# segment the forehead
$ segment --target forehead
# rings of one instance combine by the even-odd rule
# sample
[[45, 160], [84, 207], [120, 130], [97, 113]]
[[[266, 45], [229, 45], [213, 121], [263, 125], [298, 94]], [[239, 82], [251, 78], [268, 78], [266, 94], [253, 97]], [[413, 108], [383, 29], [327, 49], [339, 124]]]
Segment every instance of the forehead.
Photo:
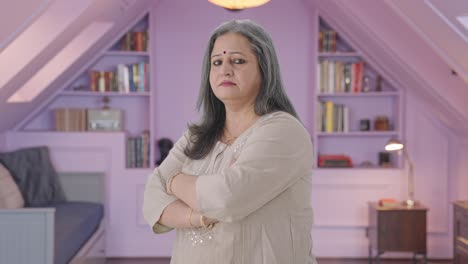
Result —
[[242, 35], [238, 33], [229, 32], [218, 37], [215, 41], [212, 52], [213, 55], [222, 53], [225, 51], [229, 53], [230, 52], [234, 52], [239, 51], [247, 53], [247, 52], [251, 52], [251, 45], [248, 39]]

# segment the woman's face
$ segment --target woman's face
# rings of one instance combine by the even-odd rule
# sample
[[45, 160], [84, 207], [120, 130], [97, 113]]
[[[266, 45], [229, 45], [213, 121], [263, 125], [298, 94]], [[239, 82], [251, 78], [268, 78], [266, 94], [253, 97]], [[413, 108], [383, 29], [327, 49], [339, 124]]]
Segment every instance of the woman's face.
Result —
[[210, 84], [216, 97], [224, 103], [240, 106], [253, 105], [260, 89], [261, 77], [256, 56], [251, 49], [251, 45], [247, 38], [237, 33], [227, 33], [218, 37], [215, 42], [211, 55]]

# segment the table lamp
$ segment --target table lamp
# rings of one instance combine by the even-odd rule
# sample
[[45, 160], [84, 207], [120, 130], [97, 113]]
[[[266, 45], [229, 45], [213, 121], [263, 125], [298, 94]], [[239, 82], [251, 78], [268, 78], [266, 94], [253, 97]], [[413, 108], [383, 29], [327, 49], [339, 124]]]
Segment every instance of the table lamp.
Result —
[[413, 168], [413, 164], [403, 143], [400, 141], [396, 139], [390, 139], [385, 146], [385, 150], [389, 152], [399, 151], [398, 152], [399, 155], [402, 151], [404, 156], [404, 157], [408, 164], [408, 196], [406, 202], [405, 202], [408, 207], [413, 207], [415, 203], [414, 196], [414, 181]]

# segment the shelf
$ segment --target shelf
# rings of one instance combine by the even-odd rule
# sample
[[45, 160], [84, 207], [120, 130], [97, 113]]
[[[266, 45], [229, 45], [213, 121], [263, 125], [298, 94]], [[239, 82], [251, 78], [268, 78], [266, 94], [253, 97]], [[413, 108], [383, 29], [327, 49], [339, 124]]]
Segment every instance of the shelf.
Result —
[[61, 95], [74, 96], [111, 96], [116, 97], [120, 96], [127, 97], [131, 96], [138, 97], [147, 97], [151, 96], [149, 92], [131, 92], [127, 93], [121, 92], [101, 92], [81, 91], [65, 91], [60, 93]]
[[352, 132], [317, 132], [317, 136], [320, 137], [357, 137], [368, 136], [372, 137], [385, 136], [397, 136], [399, 132], [395, 131], [367, 131], [369, 132], [363, 131], [356, 131]]
[[118, 134], [125, 135], [125, 131], [93, 131], [89, 130], [81, 131], [68, 131], [48, 130], [40, 130], [38, 129], [34, 130], [30, 129], [32, 130], [26, 130], [21, 132], [21, 133], [25, 133], [34, 134], [32, 133], [41, 134], [48, 134], [52, 133], [59, 134], [67, 135], [71, 136], [76, 135], [88, 135], [92, 136], [105, 135], [116, 135]]
[[313, 171], [331, 171], [335, 170], [339, 171], [344, 170], [356, 170], [354, 171], [361, 170], [369, 171], [372, 170], [380, 170], [389, 171], [396, 170], [394, 171], [401, 170], [400, 168], [392, 167], [384, 168], [386, 167], [346, 167], [342, 168], [336, 167], [327, 168], [321, 167], [315, 167], [314, 166]]
[[319, 52], [318, 56], [319, 58], [336, 57], [361, 57], [361, 54], [357, 52]]
[[142, 56], [144, 57], [149, 56], [149, 52], [141, 51], [120, 51], [116, 50], [114, 51], [110, 51], [104, 52], [103, 56], [104, 55], [109, 56]]
[[127, 173], [129, 177], [146, 177], [153, 172], [154, 168], [125, 168], [126, 175]]
[[317, 94], [317, 97], [321, 98], [326, 97], [380, 97], [399, 96], [399, 92], [388, 91], [385, 91], [381, 92], [368, 92], [348, 93], [323, 93]]

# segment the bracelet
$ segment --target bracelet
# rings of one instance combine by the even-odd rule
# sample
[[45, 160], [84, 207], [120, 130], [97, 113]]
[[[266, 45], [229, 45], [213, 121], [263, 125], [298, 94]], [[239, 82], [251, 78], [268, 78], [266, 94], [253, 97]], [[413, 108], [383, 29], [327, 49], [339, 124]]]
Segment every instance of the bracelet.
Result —
[[194, 225], [193, 225], [191, 220], [193, 212], [193, 210], [194, 209], [190, 208], [190, 211], [188, 220], [191, 227], [194, 227]]
[[172, 185], [173, 181], [176, 176], [180, 174], [181, 173], [176, 173], [178, 174], [175, 174], [169, 178], [167, 183], [168, 187], [168, 194], [172, 194], [171, 195], [173, 194]]

